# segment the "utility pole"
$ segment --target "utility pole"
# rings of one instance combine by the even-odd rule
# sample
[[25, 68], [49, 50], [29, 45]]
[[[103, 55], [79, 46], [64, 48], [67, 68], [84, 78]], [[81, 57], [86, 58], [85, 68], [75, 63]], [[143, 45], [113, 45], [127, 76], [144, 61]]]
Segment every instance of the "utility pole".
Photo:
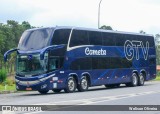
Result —
[[98, 30], [100, 27], [100, 7], [102, 0], [100, 0], [98, 10]]

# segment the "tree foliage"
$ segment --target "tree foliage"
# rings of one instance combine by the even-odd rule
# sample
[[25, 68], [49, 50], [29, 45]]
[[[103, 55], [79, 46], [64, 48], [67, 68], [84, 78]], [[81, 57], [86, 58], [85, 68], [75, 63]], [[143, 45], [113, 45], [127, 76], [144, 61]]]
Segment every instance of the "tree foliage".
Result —
[[3, 56], [6, 51], [13, 48], [17, 47], [20, 37], [25, 30], [28, 29], [32, 28], [32, 27], [29, 23], [25, 21], [21, 23], [21, 24], [13, 20], [8, 20], [6, 24], [0, 23], [0, 69], [4, 68], [8, 70], [10, 72], [12, 72], [14, 67], [15, 60], [14, 59], [16, 54], [12, 54], [10, 58], [8, 63], [6, 65], [3, 61]]
[[109, 30], [113, 30], [111, 26], [108, 26], [104, 25], [100, 27], [100, 29]]
[[160, 65], [160, 34], [156, 34], [155, 37], [156, 50], [157, 60], [157, 64]]
[[144, 34], [146, 34], [146, 32], [142, 30], [141, 29], [139, 33]]

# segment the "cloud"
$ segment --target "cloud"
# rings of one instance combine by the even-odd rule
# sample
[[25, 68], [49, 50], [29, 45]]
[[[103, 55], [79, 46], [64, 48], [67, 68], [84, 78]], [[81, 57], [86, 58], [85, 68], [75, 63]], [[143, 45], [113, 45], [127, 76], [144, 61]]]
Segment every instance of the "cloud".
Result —
[[31, 2], [26, 2], [25, 0], [19, 1], [21, 0], [1, 0], [0, 9], [0, 17], [1, 15], [0, 22], [6, 23], [5, 22], [8, 20], [15, 20], [19, 22], [31, 20], [32, 16], [39, 12], [43, 11], [42, 10], [37, 8], [35, 5], [34, 8], [32, 4], [31, 6]]
[[[0, 9], [0, 22], [6, 22], [6, 20], [11, 20], [11, 19], [15, 20], [19, 22], [25, 21], [29, 21], [30, 24], [34, 26], [57, 26], [55, 25], [64, 26], [78, 26], [92, 28], [97, 28], [98, 18], [98, 5], [100, 0], [31, 0], [1, 0]], [[159, 29], [158, 29], [160, 25], [159, 20], [160, 20], [160, 16], [158, 15], [160, 10], [160, 1], [158, 0], [133, 0], [135, 1], [124, 0], [118, 1], [120, 0], [103, 0], [101, 4], [101, 13], [100, 24], [103, 25], [109, 25], [113, 27], [113, 29], [119, 30], [121, 31], [138, 32], [141, 30], [143, 30], [148, 33], [154, 33], [152, 34], [160, 33]]]
[[[93, 3], [92, 0], [87, 0], [89, 1], [83, 0], [66, 0], [68, 1], [60, 0], [55, 2], [51, 2], [53, 3], [47, 2], [50, 3], [44, 6], [43, 5], [44, 11], [40, 12], [33, 16], [31, 21], [32, 23], [36, 23], [37, 26], [39, 23], [43, 23], [43, 24], [48, 26], [53, 25], [61, 25], [76, 26], [83, 26], [88, 25], [93, 26], [93, 23], [97, 22], [97, 7], [98, 9], [97, 4], [96, 4], [98, 0], [95, 0]], [[39, 4], [39, 7], [42, 7], [42, 4]], [[39, 21], [36, 20], [39, 19]]]
[[[146, 3], [141, 1], [142, 2], [138, 2], [141, 0], [136, 0], [132, 1], [124, 0], [119, 1], [115, 0], [112, 0], [112, 2], [103, 1], [103, 4], [101, 14], [101, 23], [104, 24], [114, 26], [112, 27], [118, 30], [120, 30], [133, 32], [137, 32], [140, 30], [150, 30], [151, 27], [154, 26], [158, 28], [159, 25], [160, 27], [159, 19], [160, 21], [160, 17], [158, 14], [160, 10], [160, 2], [159, 5], [155, 4], [149, 4], [147, 1]], [[155, 30], [157, 31], [151, 31], [153, 32], [154, 32], [153, 34], [160, 32], [159, 30]], [[146, 31], [147, 33], [151, 33], [152, 32], [150, 31]]]

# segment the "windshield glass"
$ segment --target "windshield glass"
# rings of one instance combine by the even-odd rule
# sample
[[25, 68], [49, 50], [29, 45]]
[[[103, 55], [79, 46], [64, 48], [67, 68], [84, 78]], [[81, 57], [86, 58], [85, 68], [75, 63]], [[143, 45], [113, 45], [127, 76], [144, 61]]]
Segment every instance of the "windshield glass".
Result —
[[51, 28], [43, 28], [45, 29], [41, 29], [33, 30], [25, 31], [22, 35], [22, 36], [19, 42], [18, 48], [21, 50], [34, 50], [41, 49], [47, 46], [48, 46], [52, 30]]
[[17, 69], [17, 74], [22, 75], [26, 75], [24, 76], [29, 75], [38, 75], [46, 72], [47, 71], [48, 55], [46, 52], [44, 59], [45, 60], [40, 60], [40, 56], [39, 54], [33, 55], [24, 55], [26, 56], [22, 55], [18, 55], [17, 58], [17, 63], [16, 68], [17, 66], [16, 71]]

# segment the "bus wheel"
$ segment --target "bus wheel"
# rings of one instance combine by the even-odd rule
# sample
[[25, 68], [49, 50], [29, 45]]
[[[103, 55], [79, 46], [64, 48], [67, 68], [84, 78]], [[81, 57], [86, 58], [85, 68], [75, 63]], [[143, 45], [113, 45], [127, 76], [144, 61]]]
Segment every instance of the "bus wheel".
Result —
[[76, 87], [77, 85], [75, 80], [74, 77], [69, 77], [67, 81], [67, 86], [66, 84], [67, 87], [63, 90], [67, 93], [71, 93], [75, 91], [76, 89]]
[[131, 78], [131, 82], [126, 84], [126, 86], [133, 87], [137, 86], [138, 84], [138, 77], [136, 73], [133, 73]]
[[89, 86], [88, 83], [89, 85], [88, 80], [86, 76], [83, 76], [80, 82], [80, 86], [79, 84], [77, 88], [79, 90], [77, 91], [84, 92], [82, 91], [87, 91]]
[[57, 93], [61, 92], [61, 89], [53, 89], [52, 91], [55, 93]]
[[139, 86], [143, 86], [144, 84], [145, 78], [143, 73], [140, 73], [138, 83]]
[[39, 90], [38, 92], [41, 94], [46, 94], [50, 91], [48, 90]]

